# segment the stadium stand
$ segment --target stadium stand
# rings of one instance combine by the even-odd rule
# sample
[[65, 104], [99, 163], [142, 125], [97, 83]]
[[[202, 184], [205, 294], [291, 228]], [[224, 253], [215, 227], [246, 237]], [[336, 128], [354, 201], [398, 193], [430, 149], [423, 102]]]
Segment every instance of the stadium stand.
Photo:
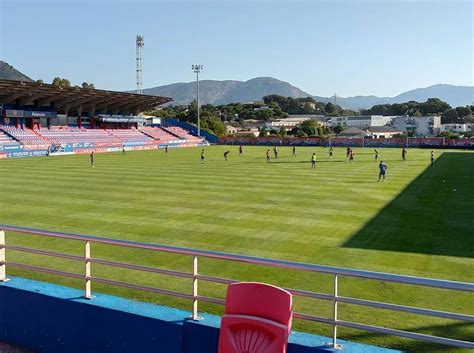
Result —
[[171, 132], [158, 125], [157, 127], [143, 127], [150, 120], [138, 113], [151, 110], [172, 100], [168, 97], [164, 97], [94, 89], [83, 89], [76, 87], [57, 87], [53, 85], [36, 82], [23, 82], [0, 79], [0, 158], [26, 157], [95, 152], [116, 152], [121, 148], [129, 150], [157, 149], [166, 147], [189, 147], [209, 144], [206, 140], [195, 137], [184, 128], [176, 128]]
[[47, 147], [51, 145], [77, 144], [84, 143], [106, 146], [117, 146], [118, 144], [131, 145], [168, 144], [180, 144], [201, 142], [202, 140], [195, 137], [189, 134], [182, 128], [172, 129], [177, 133], [184, 137], [178, 137], [171, 133], [160, 127], [145, 127], [138, 129], [134, 128], [128, 129], [93, 129], [68, 126], [52, 126], [48, 128], [37, 128], [33, 129], [23, 128], [17, 128], [13, 126], [0, 126], [0, 144], [16, 144], [20, 143], [26, 146], [38, 146]]
[[118, 139], [119, 139], [124, 143], [149, 143], [154, 140], [153, 139], [134, 128], [130, 129], [113, 129], [107, 130], [108, 133]]
[[89, 129], [73, 127], [58, 127], [44, 128], [37, 130], [38, 134], [39, 134], [50, 141], [54, 144], [79, 143], [83, 142], [86, 143], [109, 143], [113, 144], [122, 143], [121, 139], [112, 135], [104, 129]]
[[177, 139], [177, 137], [168, 132], [162, 128], [158, 127], [144, 127], [140, 129], [141, 132], [151, 137], [156, 140], [166, 143]]
[[50, 145], [50, 141], [42, 137], [34, 131], [29, 129], [25, 129], [17, 128], [13, 126], [1, 126], [1, 130], [12, 136], [26, 146], [34, 146], [32, 145], [41, 146], [46, 146]]
[[0, 128], [0, 145], [6, 146], [9, 145], [14, 145], [18, 144], [18, 142], [3, 131]]
[[203, 139], [196, 136], [190, 134], [189, 132], [182, 128], [177, 126], [169, 126], [165, 128], [171, 133], [179, 137], [180, 138], [185, 139], [191, 142], [197, 141], [201, 141]]

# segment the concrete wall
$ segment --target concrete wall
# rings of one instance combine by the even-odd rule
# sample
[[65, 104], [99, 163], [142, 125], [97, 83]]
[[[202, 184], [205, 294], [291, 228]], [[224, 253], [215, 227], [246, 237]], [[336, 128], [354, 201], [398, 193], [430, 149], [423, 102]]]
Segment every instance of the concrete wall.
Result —
[[[212, 315], [202, 315], [204, 319], [199, 322], [189, 321], [189, 312], [172, 308], [129, 300], [117, 297], [100, 294], [96, 294], [91, 301], [81, 298], [82, 291], [60, 286], [18, 278], [14, 278], [10, 281], [0, 284], [0, 341], [28, 348], [38, 353], [143, 353], [147, 352], [162, 353], [217, 353], [220, 318]], [[331, 352], [325, 345], [329, 338], [295, 332], [290, 335], [289, 353], [306, 353]], [[345, 348], [344, 352], [363, 353], [394, 353], [398, 351], [341, 341]]]

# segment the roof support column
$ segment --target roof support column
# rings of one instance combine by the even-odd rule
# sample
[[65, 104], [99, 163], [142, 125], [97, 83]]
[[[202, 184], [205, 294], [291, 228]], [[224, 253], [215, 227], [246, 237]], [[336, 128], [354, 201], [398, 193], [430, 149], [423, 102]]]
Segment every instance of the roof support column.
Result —
[[83, 109], [82, 104], [78, 107], [77, 111], [78, 115], [77, 121], [79, 129], [80, 128], [82, 128], [82, 122], [81, 118], [82, 112]]

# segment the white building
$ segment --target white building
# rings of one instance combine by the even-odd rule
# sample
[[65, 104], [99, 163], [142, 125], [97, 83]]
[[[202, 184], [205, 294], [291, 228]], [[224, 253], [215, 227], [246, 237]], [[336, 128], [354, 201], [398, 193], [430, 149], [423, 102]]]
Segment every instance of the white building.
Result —
[[330, 123], [332, 127], [339, 125], [345, 127], [351, 127], [366, 128], [372, 126], [383, 126], [387, 125], [391, 122], [393, 117], [389, 116], [375, 115], [365, 115], [363, 116], [349, 116], [335, 117], [331, 118]]
[[231, 125], [226, 125], [226, 132], [229, 136], [230, 135], [237, 133], [238, 129], [238, 128]]
[[374, 138], [390, 138], [394, 137], [394, 135], [400, 134], [404, 132], [391, 126], [371, 126], [366, 130], [369, 135]]
[[403, 131], [410, 132], [414, 132], [418, 136], [434, 136], [440, 134], [441, 124], [441, 116], [427, 116], [417, 117], [399, 116], [395, 116], [392, 121], [392, 126], [396, 129]]
[[160, 125], [162, 123], [162, 119], [160, 117], [150, 116], [142, 116], [146, 118], [146, 124], [149, 125]]
[[325, 125], [327, 125], [327, 121], [331, 118], [324, 115], [318, 114], [295, 114], [293, 115], [289, 115], [289, 118], [309, 118], [317, 121], [324, 124]]
[[266, 105], [262, 105], [264, 106], [260, 106], [256, 108], [254, 108], [254, 111], [269, 110], [273, 109]]
[[279, 130], [283, 126], [286, 130], [290, 130], [300, 125], [305, 121], [308, 120], [312, 120], [310, 119], [312, 118], [303, 116], [304, 117], [290, 117], [288, 118], [271, 121], [265, 123], [266, 128], [270, 129]]
[[456, 133], [462, 133], [471, 132], [472, 130], [472, 125], [474, 125], [474, 124], [441, 124], [440, 131], [441, 132], [450, 131]]

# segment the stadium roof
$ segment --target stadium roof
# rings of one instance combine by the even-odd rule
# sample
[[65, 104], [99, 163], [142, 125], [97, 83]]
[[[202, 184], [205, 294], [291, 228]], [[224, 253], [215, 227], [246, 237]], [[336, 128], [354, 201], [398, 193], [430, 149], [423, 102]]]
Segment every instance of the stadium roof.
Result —
[[75, 112], [82, 114], [86, 112], [92, 113], [101, 112], [105, 113], [110, 112], [114, 114], [137, 114], [144, 111], [150, 110], [158, 106], [171, 101], [171, 98], [122, 92], [94, 89], [74, 87], [63, 88], [44, 83], [17, 81], [0, 79], [0, 104], [13, 104], [21, 106], [35, 105], [39, 107], [49, 107], [58, 112], [68, 113]]

